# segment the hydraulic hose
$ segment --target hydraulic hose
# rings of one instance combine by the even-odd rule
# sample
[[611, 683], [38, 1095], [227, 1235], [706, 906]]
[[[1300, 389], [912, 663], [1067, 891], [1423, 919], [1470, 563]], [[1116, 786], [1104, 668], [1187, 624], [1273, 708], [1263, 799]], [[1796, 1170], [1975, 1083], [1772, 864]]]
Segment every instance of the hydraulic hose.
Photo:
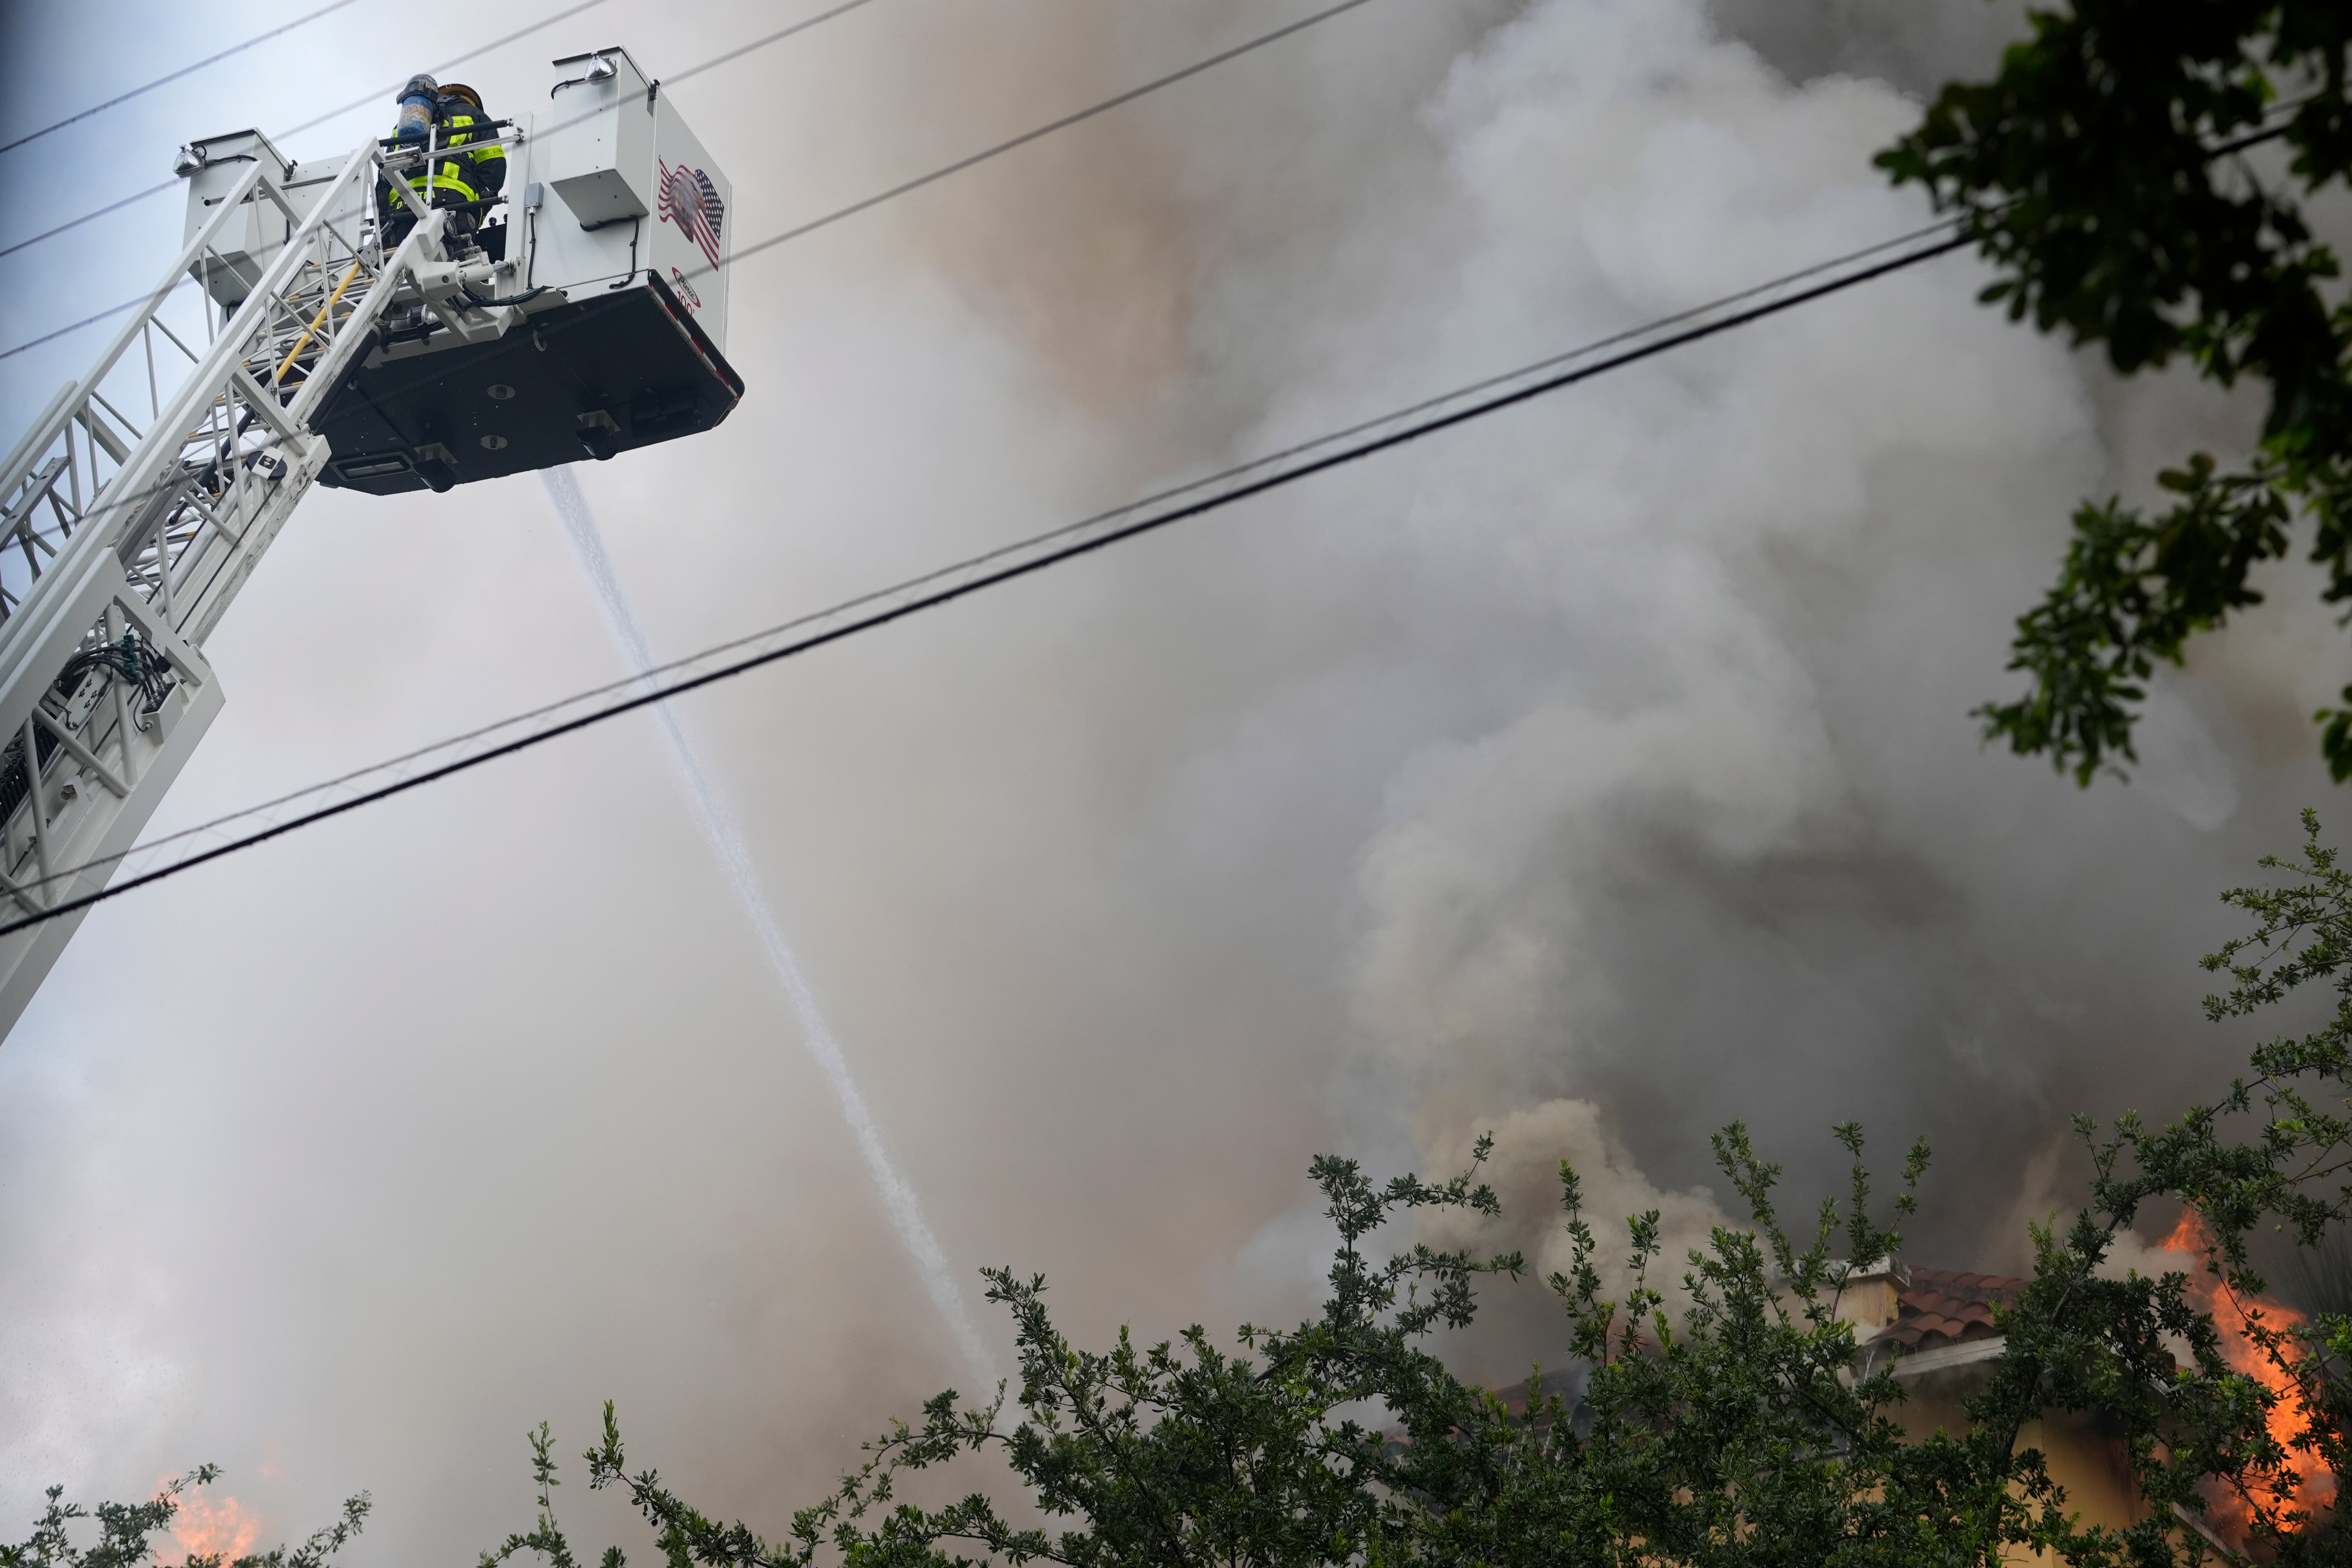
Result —
[[512, 307], [529, 302], [548, 291], [547, 286], [536, 287], [507, 299], [486, 298], [475, 292], [469, 285], [460, 284], [459, 292], [467, 301], [478, 309], [487, 310], [499, 307]]

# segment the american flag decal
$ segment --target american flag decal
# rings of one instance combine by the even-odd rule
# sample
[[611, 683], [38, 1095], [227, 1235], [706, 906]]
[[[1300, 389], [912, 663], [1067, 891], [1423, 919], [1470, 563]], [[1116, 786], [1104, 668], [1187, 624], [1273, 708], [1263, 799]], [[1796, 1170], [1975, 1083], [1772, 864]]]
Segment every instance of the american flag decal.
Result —
[[702, 170], [680, 166], [673, 168], [656, 160], [661, 180], [658, 220], [673, 222], [698, 245], [713, 268], [719, 265], [724, 206], [712, 183]]

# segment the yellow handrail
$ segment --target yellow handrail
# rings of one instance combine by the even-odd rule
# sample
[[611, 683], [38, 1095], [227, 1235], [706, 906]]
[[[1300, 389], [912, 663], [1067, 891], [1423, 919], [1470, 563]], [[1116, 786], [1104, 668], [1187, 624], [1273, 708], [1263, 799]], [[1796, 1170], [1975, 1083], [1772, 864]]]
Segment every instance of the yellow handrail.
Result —
[[274, 386], [279, 384], [296, 359], [316, 332], [343, 292], [361, 268], [361, 263], [355, 260], [277, 370], [270, 384]]

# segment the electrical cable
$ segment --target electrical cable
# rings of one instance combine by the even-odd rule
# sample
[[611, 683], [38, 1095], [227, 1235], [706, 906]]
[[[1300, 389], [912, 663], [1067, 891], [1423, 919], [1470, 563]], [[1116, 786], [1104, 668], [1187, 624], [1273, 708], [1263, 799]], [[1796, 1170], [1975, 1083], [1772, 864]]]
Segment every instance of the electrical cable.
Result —
[[0, 360], [4, 360], [144, 305], [151, 308], [179, 285], [176, 280], [171, 289], [159, 293], [153, 291], [110, 308], [0, 352]]
[[843, 4], [736, 47], [661, 79], [661, 85], [674, 85], [813, 27], [868, 4], [872, 0], [845, 0]]
[[[1115, 509], [794, 619], [647, 672], [680, 679], [198, 852], [1, 928], [8, 934], [298, 829], [627, 712], [911, 616], [1138, 535], [1171, 525], [1962, 248], [1975, 240], [1967, 229], [1975, 215], [1963, 212], [1907, 234], [1433, 397]], [[645, 682], [644, 677], [607, 684], [309, 788], [28, 884], [65, 880], [257, 817]], [[722, 267], [1051, 133], [1368, 2], [1347, 0], [1343, 4], [998, 145], [870, 199], [730, 255]], [[698, 674], [680, 675], [698, 664], [874, 605], [869, 614]], [[1436, 413], [1448, 405], [1630, 342], [1621, 353], [1516, 387], [1465, 408]], [[1120, 524], [1144, 508], [1226, 482], [1234, 489]], [[2238, 152], [2287, 132], [2281, 123], [2215, 148], [2215, 157]], [[1311, 458], [1316, 449], [1359, 436], [1370, 437], [1353, 447]], [[1297, 466], [1252, 481], [1248, 475], [1300, 457]], [[1370, 433], [1423, 413], [1432, 418], [1377, 436]], [[1780, 295], [1726, 316], [1718, 312], [1777, 292]], [[1780, 291], [1829, 273], [1839, 275], [1792, 293]], [[1901, 253], [1854, 270], [1854, 265], [1892, 251]]]
[[181, 183], [176, 177], [109, 204], [50, 229], [0, 248], [0, 258], [5, 258], [108, 215], [172, 189]]
[[46, 126], [0, 144], [1, 155], [165, 85], [354, 4], [357, 0], [331, 0], [331, 3], [294, 20]]
[[[781, 246], [1118, 107], [1370, 2], [1366, 0], [1343, 0], [1343, 3], [963, 158], [857, 202], [738, 248], [715, 266], [707, 264], [686, 275], [690, 279], [710, 275], [750, 257]], [[830, 11], [689, 68], [668, 79], [680, 80], [869, 2], [850, 0]], [[130, 310], [141, 302], [135, 299], [0, 353], [0, 361]], [[2231, 154], [2284, 135], [2291, 127], [2282, 122], [2216, 147], [2213, 156]], [[2268, 114], [2292, 112], [2317, 94], [2274, 105]], [[46, 234], [0, 251], [0, 258], [44, 237]]]
[[[1372, 0], [1340, 0], [1340, 3], [940, 167], [877, 194], [736, 250], [715, 267], [707, 264], [686, 276], [698, 279], [875, 207], [1250, 53], [1367, 4]], [[831, 10], [680, 73], [668, 80], [678, 81], [864, 5], [871, 0], [852, 0]], [[0, 361], [138, 306], [134, 299], [28, 342], [0, 351]]]
[[[847, 0], [843, 4], [707, 59], [663, 79], [667, 85], [684, 81], [868, 4], [873, 0]], [[152, 186], [26, 239], [0, 248], [0, 259], [176, 186], [176, 179]], [[586, 1], [430, 68], [436, 75], [601, 4], [604, 0]], [[381, 92], [351, 102], [274, 134], [278, 139], [288, 138], [380, 100], [385, 94]], [[399, 83], [385, 90], [397, 91]]]
[[458, 294], [478, 310], [484, 310], [499, 308], [512, 308], [526, 304], [548, 292], [549, 286], [531, 287], [520, 293], [503, 299], [487, 297], [477, 293], [469, 285], [459, 284]]
[[[1351, 9], [1369, 0], [1348, 1], [1086, 109], [1053, 121], [878, 194], [746, 246], [739, 247], [718, 264], [706, 264], [685, 275], [690, 279], [712, 274], [747, 258], [784, 244], [1116, 108]], [[2216, 146], [2210, 155], [2218, 159], [2284, 136], [2292, 126], [2280, 122]], [[2263, 118], [2290, 113], [2323, 95], [2315, 93], [2273, 105]]]
[[[1, 259], [111, 213], [176, 187], [183, 182], [175, 178], [147, 188], [25, 239], [0, 247]], [[436, 76], [603, 4], [605, 0], [583, 0], [569, 7], [428, 68]], [[399, 82], [377, 92], [357, 100], [273, 134], [278, 139], [288, 138], [384, 99], [399, 90]]]
[[146, 188], [51, 228], [0, 248], [0, 259], [59, 236], [110, 214], [175, 188], [183, 183], [178, 177]]
[[[709, 276], [751, 256], [762, 253], [1159, 90], [1368, 4], [1371, 0], [1344, 0], [1333, 5], [1118, 94], [817, 218], [735, 250], [716, 265], [704, 265], [683, 276], [690, 279]], [[538, 289], [514, 301], [488, 300], [467, 289], [464, 297], [478, 306], [516, 302], [545, 291]], [[593, 112], [562, 121], [535, 134], [543, 135], [592, 117]], [[866, 0], [850, 2], [804, 26], [852, 8]], [[629, 277], [635, 274], [634, 247]], [[16, 351], [0, 352], [0, 360]]]
[[[583, 0], [578, 4], [440, 63], [426, 68], [426, 73], [436, 77], [458, 65], [477, 59], [531, 34], [542, 30], [601, 5], [605, 0]], [[405, 79], [275, 133], [276, 138], [289, 138], [362, 108], [380, 104], [397, 93], [410, 78]]]
[[[1350, 0], [1330, 12], [1322, 13], [1029, 132], [865, 200], [737, 250], [718, 265], [722, 268], [743, 257], [777, 247], [1173, 83], [1367, 1]], [[871, 2], [849, 0], [838, 6], [689, 68], [665, 80], [679, 82]], [[0, 248], [0, 259], [176, 185], [176, 180], [152, 186], [26, 239]], [[602, 3], [589, 0], [434, 68], [436, 73]], [[132, 300], [0, 353], [0, 361], [131, 309], [138, 302]], [[2216, 147], [2214, 156], [2238, 153], [2282, 136], [2290, 127], [2280, 123]], [[288, 137], [376, 100], [373, 97], [354, 101], [278, 134]], [[2264, 117], [2290, 112], [2324, 95], [2315, 92], [2270, 107]], [[689, 276], [701, 277], [719, 268], [705, 267]]]
[[1329, 7], [1093, 105], [1069, 114], [857, 202], [736, 250], [722, 262], [703, 266], [686, 275], [690, 279], [709, 275], [723, 267], [803, 237], [1186, 79], [1365, 5], [1371, 0], [1343, 0]]
[[[24, 884], [27, 889], [79, 878], [95, 869], [149, 862], [152, 868], [0, 926], [1, 938], [262, 843], [644, 708], [928, 611], [1118, 543], [1216, 510], [1954, 252], [1973, 242], [1956, 218], [1496, 375], [961, 561], [677, 660], [153, 841]], [[174, 846], [186, 851], [159, 866], [151, 863]], [[274, 822], [271, 813], [322, 801]], [[231, 829], [262, 824], [224, 838]]]
[[[674, 85], [872, 3], [872, 0], [845, 0], [840, 5], [682, 70], [670, 78], [662, 79], [662, 85]], [[460, 294], [478, 309], [518, 306], [537, 299], [548, 291], [547, 286], [530, 288], [520, 293], [502, 300], [478, 295], [470, 287], [460, 286]], [[601, 109], [568, 118], [544, 129], [534, 129], [534, 136], [546, 136], [595, 117]]]

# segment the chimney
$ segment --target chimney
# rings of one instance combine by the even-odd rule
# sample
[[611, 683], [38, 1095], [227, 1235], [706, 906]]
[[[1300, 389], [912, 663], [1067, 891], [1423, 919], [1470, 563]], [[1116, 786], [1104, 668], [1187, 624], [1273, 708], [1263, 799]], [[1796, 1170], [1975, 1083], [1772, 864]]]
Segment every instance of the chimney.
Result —
[[1856, 1268], [1846, 1275], [1837, 1302], [1837, 1318], [1854, 1325], [1857, 1341], [1867, 1341], [1879, 1331], [1896, 1322], [1900, 1313], [1899, 1297], [1911, 1284], [1909, 1269], [1890, 1256]]

